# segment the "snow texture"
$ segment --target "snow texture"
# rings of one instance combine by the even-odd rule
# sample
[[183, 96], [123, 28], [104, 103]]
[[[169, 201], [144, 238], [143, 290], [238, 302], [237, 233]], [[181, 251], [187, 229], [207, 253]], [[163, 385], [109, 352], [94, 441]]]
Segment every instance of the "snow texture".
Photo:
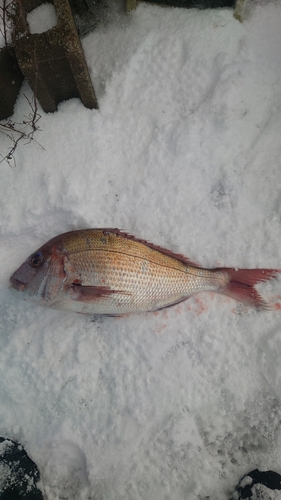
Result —
[[30, 33], [34, 34], [35, 33], [39, 34], [49, 30], [54, 27], [57, 23], [57, 19], [56, 10], [53, 4], [48, 3], [44, 3], [27, 14], [27, 22], [29, 26]]
[[[17, 147], [14, 168], [0, 164], [0, 248], [2, 265], [0, 269], [0, 434], [22, 443], [40, 471], [46, 499], [94, 500], [227, 500], [241, 477], [254, 468], [271, 469], [281, 473], [281, 338], [280, 317], [281, 279], [259, 286], [261, 293], [275, 305], [269, 313], [243, 307], [231, 299], [210, 293], [200, 294], [175, 307], [155, 313], [135, 314], [123, 318], [87, 317], [36, 306], [9, 289], [9, 277], [25, 258], [50, 238], [68, 230], [95, 227], [117, 227], [191, 258], [205, 267], [227, 266], [281, 268], [281, 199], [281, 6], [279, 1], [248, 4], [243, 25], [233, 18], [231, 9], [201, 11], [164, 8], [142, 4], [129, 16], [117, 15], [105, 26], [101, 26], [83, 39], [83, 47], [99, 103], [99, 110], [87, 110], [77, 98], [60, 104], [56, 114], [41, 113], [40, 129], [32, 143]], [[15, 121], [30, 113], [24, 94], [33, 97], [25, 82], [15, 109]], [[5, 156], [10, 142], [1, 135], [0, 151]]]

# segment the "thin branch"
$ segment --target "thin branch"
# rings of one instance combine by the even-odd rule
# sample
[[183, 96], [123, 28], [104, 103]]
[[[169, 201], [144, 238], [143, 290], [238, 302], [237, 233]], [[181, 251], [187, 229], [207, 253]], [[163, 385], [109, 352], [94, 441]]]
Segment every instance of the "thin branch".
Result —
[[21, 122], [16, 122], [9, 119], [4, 123], [0, 122], [0, 133], [4, 134], [8, 138], [12, 144], [9, 148], [8, 153], [5, 155], [1, 154], [2, 158], [0, 161], [0, 164], [5, 161], [14, 169], [16, 165], [14, 154], [18, 145], [20, 141], [25, 140], [24, 144], [27, 144], [34, 140], [43, 150], [45, 148], [41, 145], [34, 139], [34, 135], [36, 131], [40, 131], [38, 124], [37, 124], [41, 117], [41, 116], [38, 112], [37, 100], [34, 94], [32, 100], [32, 102], [24, 93], [24, 97], [25, 97], [30, 107], [31, 111], [29, 115]]
[[0, 32], [4, 40], [5, 47], [9, 48], [10, 44], [9, 35], [11, 31], [12, 27], [12, 23], [9, 19], [9, 15], [10, 11], [13, 7], [14, 1], [7, 2], [7, 0], [3, 0], [3, 6], [0, 6], [0, 18], [2, 21], [3, 26], [0, 26]]
[[[8, 153], [5, 155], [0, 152], [0, 165], [2, 162], [6, 162], [13, 168], [15, 168], [16, 164], [15, 156], [14, 155], [19, 143], [24, 140], [24, 144], [27, 144], [34, 140], [34, 136], [35, 132], [40, 130], [38, 123], [41, 117], [38, 111], [38, 104], [36, 96], [36, 88], [31, 100], [24, 94], [25, 99], [26, 99], [30, 109], [28, 116], [25, 116], [21, 122], [16, 122], [10, 119], [10, 118], [0, 123], [0, 133], [6, 136], [10, 142], [10, 146], [8, 148]], [[13, 26], [11, 19], [11, 15], [14, 3], [14, 1], [3, 0], [3, 6], [0, 6], [0, 20], [3, 26], [0, 26], [0, 32], [4, 40], [6, 48], [12, 51], [13, 49], [10, 43], [10, 36]], [[35, 71], [38, 66], [37, 60], [35, 62]], [[38, 144], [44, 149], [37, 141], [34, 141]]]

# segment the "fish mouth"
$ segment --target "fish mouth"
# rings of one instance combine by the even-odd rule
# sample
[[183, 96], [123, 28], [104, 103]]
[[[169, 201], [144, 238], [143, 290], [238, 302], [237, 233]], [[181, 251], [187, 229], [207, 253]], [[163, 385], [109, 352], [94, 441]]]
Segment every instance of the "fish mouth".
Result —
[[23, 291], [25, 289], [26, 283], [24, 283], [13, 276], [11, 276], [10, 281], [11, 287], [19, 291]]

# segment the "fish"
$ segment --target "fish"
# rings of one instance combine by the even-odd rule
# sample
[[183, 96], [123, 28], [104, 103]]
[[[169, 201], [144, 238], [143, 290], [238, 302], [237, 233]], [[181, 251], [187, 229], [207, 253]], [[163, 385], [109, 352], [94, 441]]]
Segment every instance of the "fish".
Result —
[[180, 303], [194, 294], [205, 291], [217, 292], [259, 309], [270, 309], [270, 305], [263, 299], [256, 289], [255, 284], [278, 277], [279, 269], [241, 269], [224, 267], [211, 269], [203, 268], [182, 255], [160, 247], [115, 228], [96, 228], [70, 231], [54, 237], [29, 256], [25, 261], [12, 275], [10, 279], [11, 287], [22, 293], [24, 297], [28, 298], [39, 304], [53, 308], [80, 313], [116, 316], [137, 312], [156, 311]]

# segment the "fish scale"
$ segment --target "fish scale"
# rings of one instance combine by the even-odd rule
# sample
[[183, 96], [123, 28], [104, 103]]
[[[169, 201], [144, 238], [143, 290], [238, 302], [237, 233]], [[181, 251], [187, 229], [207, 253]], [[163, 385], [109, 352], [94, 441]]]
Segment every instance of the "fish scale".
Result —
[[[190, 269], [191, 273], [188, 273], [189, 267], [181, 262], [154, 249], [148, 247], [137, 241], [127, 240], [117, 235], [110, 233], [105, 235], [91, 230], [79, 239], [80, 245], [70, 239], [65, 242], [65, 247], [68, 251], [71, 262], [80, 270], [83, 284], [88, 285], [105, 286], [115, 290], [125, 291], [125, 294], [112, 295], [107, 299], [107, 303], [99, 304], [99, 312], [104, 312], [104, 307], [109, 308], [112, 312], [117, 313], [125, 308], [127, 313], [135, 309], [143, 311], [160, 308], [178, 301], [194, 292], [205, 288], [210, 289], [210, 279], [211, 273], [203, 270]], [[203, 279], [197, 280], [198, 273], [208, 275]], [[87, 254], [87, 259], [85, 259], [85, 250]]]
[[180, 302], [196, 292], [212, 290], [228, 295], [236, 299], [257, 307], [268, 308], [268, 304], [263, 300], [254, 287], [256, 283], [275, 277], [279, 270], [265, 269], [237, 269], [229, 268], [207, 269], [199, 267], [184, 256], [172, 252], [122, 232], [117, 229], [87, 229], [65, 233], [50, 240], [29, 257], [12, 276], [10, 280], [12, 286], [43, 305], [82, 313], [120, 315], [131, 312], [157, 310]]

